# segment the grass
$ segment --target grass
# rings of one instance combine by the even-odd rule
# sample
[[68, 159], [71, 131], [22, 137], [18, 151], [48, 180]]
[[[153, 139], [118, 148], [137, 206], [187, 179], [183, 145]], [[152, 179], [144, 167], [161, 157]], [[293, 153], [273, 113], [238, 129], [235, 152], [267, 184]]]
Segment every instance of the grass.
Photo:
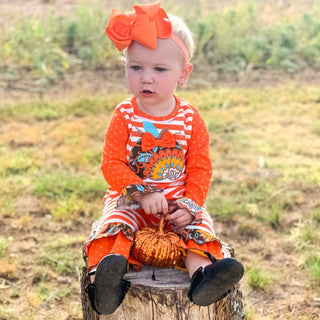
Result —
[[[243, 291], [247, 319], [257, 319], [261, 316], [304, 320], [315, 319], [319, 308], [312, 303], [319, 298], [319, 278], [320, 170], [318, 158], [320, 126], [320, 92], [318, 86], [300, 84], [260, 88], [223, 88], [193, 91], [178, 91], [179, 95], [199, 108], [208, 125], [214, 174], [207, 202], [208, 209], [216, 223], [218, 235], [235, 248], [236, 255], [245, 264], [246, 272], [240, 286]], [[103, 205], [102, 199], [107, 186], [99, 170], [104, 133], [114, 107], [127, 96], [124, 92], [105, 95], [76, 96], [65, 99], [43, 98], [30, 101], [0, 101], [0, 213], [1, 227], [0, 248], [0, 319], [81, 319], [78, 278], [82, 265], [81, 247], [89, 235], [91, 223], [100, 216]], [[183, 16], [193, 32], [197, 47], [194, 64], [198, 71], [204, 70], [209, 81], [216, 81], [221, 74], [233, 73], [240, 78], [248, 72], [259, 75], [261, 70], [282, 70], [290, 74], [319, 66], [320, 8], [318, 3], [291, 1], [284, 6], [278, 1], [237, 1], [236, 5], [232, 2], [189, 1], [190, 6], [183, 1], [168, 0], [164, 4], [169, 11]], [[61, 15], [50, 10], [41, 17], [23, 17], [7, 23], [1, 32], [0, 59], [1, 80], [9, 86], [26, 75], [32, 78], [35, 87], [42, 92], [76, 70], [112, 70], [120, 65], [119, 55], [103, 34], [109, 8], [101, 9], [101, 1], [90, 2], [85, 0], [70, 14]], [[203, 89], [204, 80], [198, 78], [198, 87]], [[54, 8], [53, 0], [47, 8]]]
[[15, 312], [12, 308], [5, 306], [0, 305], [0, 320], [8, 320], [6, 319], [18, 320], [18, 318], [15, 314]]
[[106, 186], [105, 182], [98, 178], [93, 177], [88, 174], [84, 174], [77, 176], [71, 175], [68, 171], [51, 174], [45, 174], [40, 177], [35, 181], [36, 185], [33, 192], [37, 195], [52, 199], [67, 199], [73, 196], [77, 195], [78, 197], [88, 201], [92, 201], [96, 199], [102, 195], [102, 190], [105, 190]]
[[[319, 89], [315, 87], [296, 87], [280, 86], [275, 88], [255, 89], [232, 89], [228, 88], [181, 92], [177, 93], [197, 106], [207, 122], [211, 139], [211, 151], [214, 173], [207, 203], [207, 207], [217, 225], [224, 227], [219, 232], [223, 240], [235, 247], [236, 253], [246, 266], [246, 275], [243, 282], [249, 318], [258, 319], [259, 314], [249, 292], [263, 300], [265, 293], [272, 295], [274, 290], [284, 285], [292, 289], [288, 280], [285, 285], [277, 274], [283, 274], [283, 279], [290, 278], [290, 272], [295, 272], [300, 284], [317, 288], [319, 281], [319, 240], [320, 206], [318, 198], [320, 183], [316, 153], [320, 148], [319, 139], [310, 126], [319, 115]], [[2, 306], [6, 304], [21, 304], [18, 314], [22, 320], [29, 319], [42, 312], [46, 314], [43, 318], [53, 319], [60, 316], [50, 313], [59, 305], [59, 311], [79, 319], [78, 273], [83, 265], [81, 253], [82, 244], [89, 235], [91, 223], [100, 216], [106, 184], [99, 169], [104, 134], [114, 106], [124, 98], [125, 94], [103, 96], [74, 97], [69, 100], [38, 100], [22, 103], [0, 103], [0, 114], [4, 117], [0, 132], [0, 217], [6, 224], [0, 243], [0, 255], [4, 272], [0, 276], [7, 288], [0, 291], [0, 312], [10, 318], [11, 309]], [[56, 116], [39, 117], [40, 113], [49, 115], [52, 109]], [[304, 293], [313, 297], [314, 293], [303, 287]], [[10, 269], [11, 257], [15, 257], [14, 269]], [[283, 267], [283, 256], [288, 262], [288, 269]], [[25, 286], [30, 289], [27, 296], [23, 294]], [[281, 256], [281, 263], [277, 264], [277, 257]]]
[[[192, 30], [197, 48], [194, 61], [205, 70], [210, 66], [210, 79], [216, 79], [220, 73], [233, 73], [238, 75], [249, 70], [280, 69], [292, 73], [319, 66], [320, 49], [319, 44], [320, 30], [319, 23], [320, 9], [317, 3], [307, 5], [297, 1], [290, 3], [290, 9], [273, 1], [258, 2], [242, 0], [232, 4], [216, 5], [215, 10], [209, 9], [211, 3], [207, 1], [194, 1], [187, 10], [181, 1], [168, 1], [163, 5], [169, 12], [182, 16]], [[74, 9], [71, 15], [54, 13], [54, 2], [48, 6], [47, 12], [42, 16], [18, 18], [5, 25], [0, 48], [0, 67], [3, 72], [3, 79], [9, 83], [16, 80], [24, 73], [29, 72], [36, 80], [36, 85], [41, 92], [47, 87], [58, 82], [64, 75], [79, 67], [90, 70], [105, 69], [119, 64], [119, 56], [111, 42], [105, 39], [104, 31], [111, 8], [100, 1], [82, 1]], [[55, 110], [50, 113], [38, 113], [39, 118], [54, 118], [59, 116], [59, 110]], [[120, 9], [130, 10], [129, 4]]]
[[84, 237], [80, 236], [76, 237], [62, 236], [57, 242], [55, 238], [45, 243], [39, 256], [38, 255], [38, 260], [40, 264], [53, 268], [57, 274], [66, 275], [75, 275], [77, 267], [79, 271], [83, 264], [82, 258], [79, 249], [84, 241]]
[[1, 118], [4, 123], [11, 121], [13, 119], [27, 123], [31, 123], [35, 121], [52, 121], [65, 118], [69, 116], [81, 117], [88, 116], [105, 112], [110, 112], [118, 102], [125, 98], [125, 94], [114, 93], [104, 97], [77, 97], [71, 100], [57, 101], [44, 101], [46, 100], [33, 101], [29, 103], [20, 103], [16, 104], [0, 102], [0, 114]]
[[311, 254], [305, 259], [304, 264], [305, 267], [307, 271], [307, 273], [310, 279], [316, 288], [320, 283], [320, 257], [319, 253], [314, 252], [316, 253]]
[[254, 289], [259, 290], [266, 291], [268, 287], [271, 283], [271, 278], [268, 272], [258, 267], [252, 267], [247, 269], [246, 272], [246, 276], [248, 279], [248, 284]]
[[318, 217], [319, 211], [317, 210], [309, 213], [310, 218], [306, 217], [303, 221], [296, 224], [291, 230], [290, 236], [297, 250], [302, 253], [301, 259], [303, 260], [302, 264], [306, 271], [309, 278], [311, 282], [316, 288], [320, 283], [320, 258], [319, 254], [320, 240], [319, 222]]
[[11, 237], [6, 238], [4, 237], [0, 237], [0, 258], [6, 257], [5, 256], [7, 252], [8, 248], [13, 240], [13, 238]]

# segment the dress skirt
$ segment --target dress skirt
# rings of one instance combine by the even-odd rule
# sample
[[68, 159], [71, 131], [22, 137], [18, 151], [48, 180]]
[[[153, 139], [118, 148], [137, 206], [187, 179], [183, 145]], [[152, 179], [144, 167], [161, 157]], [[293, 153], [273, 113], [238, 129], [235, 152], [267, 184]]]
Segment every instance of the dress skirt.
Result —
[[[98, 263], [108, 254], [120, 254], [126, 257], [129, 263], [138, 269], [143, 265], [131, 256], [131, 250], [134, 240], [134, 235], [137, 230], [141, 230], [145, 227], [158, 227], [161, 215], [146, 215], [142, 209], [136, 209], [120, 210], [116, 208], [118, 197], [112, 197], [110, 196], [105, 198], [105, 206], [101, 218], [93, 223], [91, 236], [84, 246], [84, 258], [87, 264], [89, 273], [94, 271]], [[185, 253], [189, 250], [208, 257], [213, 261], [221, 259], [225, 256], [221, 249], [221, 243], [215, 235], [212, 220], [204, 205], [201, 213], [197, 215], [197, 219], [190, 224], [183, 228], [177, 228], [173, 225], [169, 223], [165, 224], [165, 228], [170, 229], [180, 237], [179, 248]], [[183, 260], [178, 268], [185, 268]]]

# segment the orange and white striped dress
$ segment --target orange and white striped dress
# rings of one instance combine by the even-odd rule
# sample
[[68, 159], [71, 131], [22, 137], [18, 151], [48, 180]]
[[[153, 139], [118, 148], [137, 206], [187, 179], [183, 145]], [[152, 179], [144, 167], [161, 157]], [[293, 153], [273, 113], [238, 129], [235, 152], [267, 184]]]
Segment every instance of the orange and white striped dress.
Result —
[[110, 186], [104, 198], [105, 206], [101, 218], [93, 224], [91, 238], [85, 243], [84, 252], [89, 268], [93, 268], [106, 255], [110, 253], [117, 253], [125, 255], [132, 263], [136, 263], [130, 256], [130, 251], [135, 231], [151, 225], [156, 226], [159, 222], [159, 215], [146, 215], [131, 196], [138, 192], [163, 192], [167, 200], [175, 203], [178, 207], [188, 209], [194, 216], [194, 222], [180, 230], [171, 225], [170, 226], [181, 238], [180, 245], [182, 249], [187, 249], [196, 251], [218, 259], [223, 257], [219, 240], [215, 236], [212, 220], [204, 205], [212, 175], [212, 167], [209, 155], [209, 136], [206, 126], [197, 109], [180, 98], [175, 97], [176, 105], [172, 113], [164, 117], [154, 117], [141, 112], [136, 103], [136, 98], [132, 97], [118, 105], [115, 109], [105, 137], [101, 167], [105, 179]]

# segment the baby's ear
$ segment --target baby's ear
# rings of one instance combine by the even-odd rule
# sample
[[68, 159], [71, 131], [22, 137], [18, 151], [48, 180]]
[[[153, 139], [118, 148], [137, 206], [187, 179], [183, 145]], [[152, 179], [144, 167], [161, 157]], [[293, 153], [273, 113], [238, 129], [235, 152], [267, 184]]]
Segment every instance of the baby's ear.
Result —
[[126, 62], [126, 57], [125, 56], [121, 56], [121, 62], [124, 66]]
[[183, 66], [180, 77], [178, 81], [178, 86], [181, 86], [187, 83], [189, 77], [192, 72], [193, 68], [193, 65], [190, 63], [187, 64]]

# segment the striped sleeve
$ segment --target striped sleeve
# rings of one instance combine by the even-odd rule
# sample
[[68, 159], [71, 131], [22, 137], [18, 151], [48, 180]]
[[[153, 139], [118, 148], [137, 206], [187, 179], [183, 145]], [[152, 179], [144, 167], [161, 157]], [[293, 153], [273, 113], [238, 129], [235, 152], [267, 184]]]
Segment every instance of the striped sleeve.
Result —
[[127, 186], [133, 184], [142, 184], [143, 180], [134, 173], [128, 166], [126, 151], [129, 135], [128, 126], [124, 117], [117, 107], [114, 112], [105, 136], [101, 165], [101, 169], [105, 179], [112, 188], [120, 193]]

